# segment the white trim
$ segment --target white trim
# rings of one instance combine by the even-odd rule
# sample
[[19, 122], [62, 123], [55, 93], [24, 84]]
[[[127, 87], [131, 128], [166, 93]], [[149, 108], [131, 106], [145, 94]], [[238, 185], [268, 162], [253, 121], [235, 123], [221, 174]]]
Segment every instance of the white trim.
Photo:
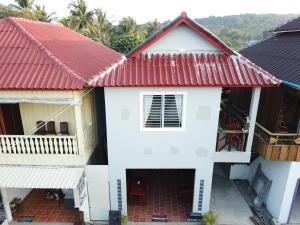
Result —
[[[165, 92], [161, 91], [163, 92], [141, 92], [140, 95], [140, 131], [147, 131], [145, 132], [152, 131], [158, 132], [175, 131], [185, 131], [186, 125], [186, 116], [187, 96], [187, 92], [168, 92], [170, 91]], [[144, 125], [143, 117], [144, 113], [144, 109], [143, 104], [144, 104], [143, 100], [145, 95], [181, 95], [183, 96], [182, 113], [182, 126], [179, 128], [163, 128], [165, 127], [159, 128], [145, 128]]]

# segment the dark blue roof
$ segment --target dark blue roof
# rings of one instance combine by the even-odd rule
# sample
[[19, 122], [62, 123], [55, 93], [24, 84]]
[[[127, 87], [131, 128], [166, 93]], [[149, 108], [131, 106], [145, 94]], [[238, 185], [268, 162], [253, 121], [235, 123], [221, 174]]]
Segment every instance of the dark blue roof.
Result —
[[284, 81], [285, 83], [300, 89], [300, 32], [293, 32], [289, 33], [279, 33], [270, 38], [263, 41], [247, 48], [243, 49], [240, 53], [260, 67], [267, 71], [271, 74]]

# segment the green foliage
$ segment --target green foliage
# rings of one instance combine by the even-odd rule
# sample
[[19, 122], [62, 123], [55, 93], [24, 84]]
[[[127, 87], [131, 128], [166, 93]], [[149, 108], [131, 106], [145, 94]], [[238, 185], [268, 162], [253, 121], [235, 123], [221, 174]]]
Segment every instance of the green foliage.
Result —
[[218, 17], [213, 16], [205, 18], [196, 19], [196, 21], [210, 30], [214, 33], [229, 46], [236, 50], [239, 50], [245, 47], [252, 41], [259, 41], [271, 35], [270, 30], [276, 26], [286, 22], [297, 15], [292, 14], [278, 15], [280, 14], [244, 14], [242, 15], [237, 15]]
[[111, 47], [115, 50], [124, 54], [126, 54], [134, 48], [138, 46], [142, 41], [137, 37], [134, 35], [130, 34], [126, 34], [124, 35], [118, 36], [113, 40], [112, 45]]
[[[133, 17], [125, 17], [121, 19], [117, 25], [113, 25], [108, 19], [105, 12], [100, 9], [89, 10], [86, 0], [73, 0], [69, 6], [69, 15], [59, 20], [63, 25], [72, 29], [98, 42], [115, 49], [123, 53], [127, 53], [147, 38], [157, 31], [164, 25], [171, 21], [167, 21], [161, 24], [157, 19], [143, 24], [139, 25]], [[259, 41], [271, 35], [270, 30], [279, 24], [281, 24], [296, 16], [293, 14], [280, 15], [276, 14], [246, 14], [242, 15], [237, 15], [218, 17], [213, 16], [205, 18], [196, 19], [196, 21], [213, 32], [230, 47], [238, 51], [253, 42]], [[16, 4], [8, 6], [0, 5], [0, 19], [9, 16], [20, 17], [47, 22], [53, 22], [55, 13], [47, 13], [44, 6], [38, 6], [34, 4], [35, 0], [15, 0]]]
[[203, 217], [203, 221], [205, 225], [217, 225], [217, 217], [214, 213], [210, 211], [210, 212], [204, 214]]
[[125, 215], [121, 215], [120, 220], [121, 225], [126, 225], [128, 222], [128, 217]]
[[45, 7], [45, 6], [36, 5], [35, 8], [36, 9], [32, 12], [36, 20], [44, 22], [51, 22], [55, 20], [56, 18], [57, 17], [52, 17], [56, 14], [53, 12], [49, 14], [46, 12]]

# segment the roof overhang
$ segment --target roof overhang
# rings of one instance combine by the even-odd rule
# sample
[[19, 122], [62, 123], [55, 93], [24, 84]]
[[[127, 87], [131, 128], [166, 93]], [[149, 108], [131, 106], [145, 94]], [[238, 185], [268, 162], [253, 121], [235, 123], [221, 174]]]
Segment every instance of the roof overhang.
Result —
[[1, 98], [0, 96], [0, 104], [9, 104], [24, 103], [43, 104], [48, 104], [67, 105], [80, 105], [80, 102], [72, 99], [64, 99], [58, 98], [56, 99], [52, 98], [47, 99], [43, 98], [6, 98]]
[[63, 189], [73, 189], [77, 188], [79, 182], [83, 175], [84, 169], [83, 167], [50, 167], [28, 166], [0, 166], [0, 188], [21, 188], [56, 189], [62, 188]]

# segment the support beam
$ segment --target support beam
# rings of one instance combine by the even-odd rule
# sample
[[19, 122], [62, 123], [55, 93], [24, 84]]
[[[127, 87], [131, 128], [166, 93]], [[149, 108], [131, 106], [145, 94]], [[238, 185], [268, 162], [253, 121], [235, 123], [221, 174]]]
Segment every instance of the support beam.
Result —
[[82, 95], [81, 97], [80, 93], [75, 93], [75, 101], [77, 101], [81, 103], [79, 104], [74, 106], [75, 108], [75, 115], [76, 127], [76, 131], [78, 143], [79, 151], [79, 155], [84, 155], [84, 145], [85, 147], [84, 138], [83, 126], [82, 115]]
[[7, 194], [7, 189], [3, 188], [2, 187], [0, 191], [1, 191], [2, 200], [3, 204], [7, 219], [9, 222], [12, 221], [13, 218], [12, 217], [11, 208], [10, 210], [9, 200]]
[[249, 117], [250, 121], [249, 126], [248, 135], [246, 147], [246, 152], [251, 152], [252, 148], [253, 139], [255, 128], [256, 119], [258, 108], [260, 97], [261, 88], [253, 88], [252, 91], [251, 101], [249, 113]]

